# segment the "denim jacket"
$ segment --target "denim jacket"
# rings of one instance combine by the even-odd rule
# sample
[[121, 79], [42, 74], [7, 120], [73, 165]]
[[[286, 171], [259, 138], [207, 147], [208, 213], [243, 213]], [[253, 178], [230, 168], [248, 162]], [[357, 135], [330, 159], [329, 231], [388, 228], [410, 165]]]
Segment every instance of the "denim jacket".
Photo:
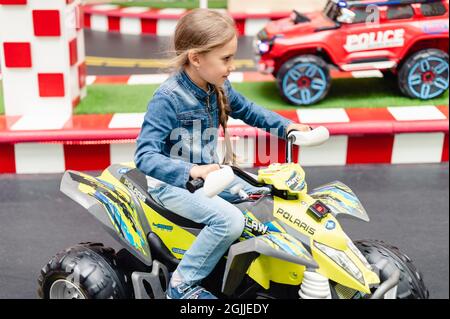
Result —
[[[190, 171], [194, 164], [205, 164], [220, 163], [216, 151], [218, 138], [219, 118], [218, 106], [216, 93], [210, 84], [208, 93], [193, 82], [183, 69], [169, 78], [158, 88], [149, 104], [140, 133], [137, 139], [137, 147], [135, 155], [136, 166], [146, 175], [171, 185], [184, 188], [190, 177]], [[232, 88], [228, 79], [223, 86], [231, 109], [231, 118], [239, 119], [252, 126], [269, 130], [276, 127], [280, 138], [286, 138], [286, 128], [292, 121], [252, 103]]]

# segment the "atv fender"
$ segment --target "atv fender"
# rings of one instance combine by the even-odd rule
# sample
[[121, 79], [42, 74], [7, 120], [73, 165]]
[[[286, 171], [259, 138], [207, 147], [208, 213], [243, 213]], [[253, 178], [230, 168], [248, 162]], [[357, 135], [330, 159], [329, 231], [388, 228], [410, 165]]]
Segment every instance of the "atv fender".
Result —
[[370, 219], [365, 209], [358, 198], [350, 188], [341, 182], [335, 181], [336, 182], [329, 183], [314, 189], [310, 194], [310, 196], [321, 201], [330, 209], [332, 214], [337, 218], [338, 216], [349, 217], [369, 222]]
[[270, 245], [264, 240], [268, 235], [263, 235], [247, 240], [235, 244], [230, 247], [223, 279], [222, 292], [230, 297], [241, 282], [251, 264], [259, 255], [263, 255], [305, 266], [311, 270], [319, 267], [312, 257], [307, 251], [302, 251], [306, 258], [289, 253], [281, 246], [274, 244], [274, 247]]
[[[81, 191], [81, 186], [87, 186], [100, 189], [104, 192], [114, 192], [111, 185], [108, 185], [106, 182], [102, 183], [101, 181], [83, 173], [74, 171], [66, 171], [62, 179], [60, 187], [61, 192], [85, 208], [94, 218], [98, 220], [109, 234], [132, 254], [146, 265], [151, 266], [153, 261], [148, 243], [146, 239], [141, 242], [142, 245], [139, 250], [131, 245], [114, 227], [104, 206], [95, 198], [89, 193]], [[130, 199], [133, 200], [133, 198], [130, 193]]]

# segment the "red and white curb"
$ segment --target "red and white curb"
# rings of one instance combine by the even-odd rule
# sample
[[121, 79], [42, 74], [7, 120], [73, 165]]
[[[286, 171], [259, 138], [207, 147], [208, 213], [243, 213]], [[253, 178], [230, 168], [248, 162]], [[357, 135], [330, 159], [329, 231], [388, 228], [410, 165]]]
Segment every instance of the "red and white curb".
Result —
[[[111, 75], [113, 76], [103, 75], [96, 76], [94, 75], [90, 75], [86, 77], [86, 81], [87, 85], [100, 84], [111, 84], [134, 85], [144, 85], [161, 84], [171, 75], [167, 73], [168, 74], [147, 74], [125, 75]], [[276, 79], [271, 75], [267, 75], [256, 72], [247, 71], [249, 72], [232, 72], [228, 78], [232, 83], [255, 82], [270, 82]], [[331, 70], [331, 76], [333, 79], [356, 78], [382, 78], [383, 74], [378, 70], [371, 71], [343, 72], [335, 70]]]
[[[125, 75], [92, 75], [86, 76], [85, 80], [86, 86], [97, 85], [158, 85], [162, 83], [171, 76], [168, 72], [161, 74], [147, 74]], [[272, 75], [268, 75], [257, 72], [246, 71], [248, 72], [232, 72], [228, 78], [231, 83], [241, 83], [272, 82], [276, 80]], [[333, 79], [360, 78], [383, 78], [383, 74], [379, 70], [368, 71], [346, 72], [335, 70], [331, 70], [330, 74]], [[2, 75], [0, 72], [0, 82], [2, 79]]]
[[[331, 132], [330, 140], [321, 146], [298, 149], [293, 153], [299, 163], [305, 166], [325, 166], [378, 163], [391, 164], [426, 163], [435, 163], [448, 162], [448, 141], [449, 137], [448, 106], [422, 106], [418, 107], [393, 107], [377, 109], [303, 109], [277, 111], [281, 115], [298, 122], [326, 126]], [[136, 147], [135, 140], [142, 124], [144, 113], [127, 114], [79, 115], [70, 119], [42, 118], [39, 125], [34, 128], [28, 117], [0, 118], [0, 173], [60, 173], [68, 169], [83, 170], [101, 170], [113, 163], [133, 161], [134, 152]], [[237, 155], [244, 160], [243, 167], [252, 167], [265, 166], [272, 162], [282, 162], [284, 158], [284, 141], [268, 135], [260, 130], [245, 125], [242, 121], [230, 119], [229, 128]], [[281, 152], [269, 154], [268, 150], [276, 144]], [[222, 157], [222, 145], [218, 154]]]
[[[159, 74], [146, 74], [124, 75], [90, 75], [86, 76], [86, 85], [100, 84], [123, 85], [155, 85], [160, 84], [170, 77], [170, 73], [163, 73]], [[268, 75], [257, 72], [248, 71], [246, 72], [232, 72], [228, 78], [233, 83], [242, 83], [246, 82], [250, 83], [255, 82], [268, 82], [275, 81], [275, 78], [270, 74]], [[335, 70], [331, 70], [330, 72], [332, 79], [361, 78], [383, 78], [383, 74], [379, 70], [364, 71], [346, 72]], [[2, 75], [0, 72], [0, 80], [2, 79]]]
[[[86, 5], [83, 7], [84, 15], [84, 28], [97, 31], [118, 32], [123, 34], [136, 35], [148, 35], [169, 36], [173, 35], [177, 23], [180, 17], [189, 10], [183, 9], [151, 9], [144, 7], [121, 7], [117, 5], [109, 4], [102, 5]], [[229, 13], [235, 20], [239, 35], [252, 36], [256, 35], [266, 24], [272, 20], [288, 17], [291, 12], [260, 12], [256, 13]], [[217, 11], [228, 12], [224, 9], [217, 9]]]

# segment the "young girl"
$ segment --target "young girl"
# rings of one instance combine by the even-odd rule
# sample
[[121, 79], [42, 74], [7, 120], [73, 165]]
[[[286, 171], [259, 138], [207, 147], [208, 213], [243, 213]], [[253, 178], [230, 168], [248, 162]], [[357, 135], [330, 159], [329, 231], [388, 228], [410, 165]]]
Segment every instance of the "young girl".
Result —
[[[231, 244], [240, 237], [244, 228], [244, 217], [241, 211], [230, 203], [237, 198], [229, 191], [235, 184], [240, 183], [245, 191], [250, 193], [258, 190], [239, 178], [224, 192], [213, 198], [207, 197], [201, 189], [191, 194], [186, 188], [186, 184], [190, 179], [206, 178], [209, 173], [220, 169], [218, 156], [216, 152], [219, 124], [223, 127], [225, 134], [228, 116], [242, 120], [252, 126], [266, 129], [277, 128], [279, 137], [286, 138], [287, 132], [293, 129], [304, 131], [310, 130], [308, 126], [294, 123], [279, 115], [254, 104], [233, 89], [227, 78], [234, 69], [233, 60], [237, 50], [237, 34], [234, 22], [229, 16], [214, 11], [203, 9], [196, 9], [183, 16], [178, 23], [175, 32], [175, 43], [177, 72], [162, 84], [155, 93], [149, 105], [137, 143], [135, 158], [136, 165], [146, 175], [156, 179], [159, 183], [149, 183], [148, 191], [153, 198], [167, 209], [183, 217], [205, 225], [190, 248], [185, 254], [172, 276], [167, 292], [167, 298], [176, 299], [216, 299], [211, 293], [199, 286], [200, 281], [209, 275]], [[230, 147], [227, 146], [226, 161], [231, 162]]]

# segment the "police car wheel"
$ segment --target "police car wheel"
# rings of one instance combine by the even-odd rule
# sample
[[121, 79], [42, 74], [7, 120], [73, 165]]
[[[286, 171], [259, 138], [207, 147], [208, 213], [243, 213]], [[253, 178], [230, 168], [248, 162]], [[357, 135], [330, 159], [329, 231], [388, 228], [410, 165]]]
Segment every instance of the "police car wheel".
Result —
[[398, 84], [400, 89], [403, 94], [412, 98], [427, 100], [439, 97], [447, 91], [449, 87], [449, 58], [447, 53], [437, 49], [427, 49], [418, 52], [409, 57], [400, 68], [398, 79]]
[[289, 103], [295, 105], [309, 105], [316, 104], [327, 96], [331, 85], [331, 81], [329, 69], [327, 63], [320, 57], [312, 55], [303, 55], [289, 60], [282, 65], [276, 77], [279, 90], [283, 99]]

